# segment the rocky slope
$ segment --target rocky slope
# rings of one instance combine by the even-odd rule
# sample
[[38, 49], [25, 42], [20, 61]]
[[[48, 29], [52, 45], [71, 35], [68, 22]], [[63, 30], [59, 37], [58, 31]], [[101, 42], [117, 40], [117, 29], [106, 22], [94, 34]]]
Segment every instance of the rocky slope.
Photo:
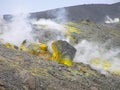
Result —
[[58, 63], [54, 61], [49, 61], [39, 57], [32, 55], [28, 54], [28, 53], [7, 48], [5, 46], [1, 45], [0, 46], [0, 90], [120, 90], [120, 85], [119, 87], [120, 81], [120, 77], [118, 76], [112, 75], [110, 74], [106, 76], [99, 73], [93, 70], [88, 66], [81, 63], [75, 63], [72, 67], [68, 67], [64, 65]]

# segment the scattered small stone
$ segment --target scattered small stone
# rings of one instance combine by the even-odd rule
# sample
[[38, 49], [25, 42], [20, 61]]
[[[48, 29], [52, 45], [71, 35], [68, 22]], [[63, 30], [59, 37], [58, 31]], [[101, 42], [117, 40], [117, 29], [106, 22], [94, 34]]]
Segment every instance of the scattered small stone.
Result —
[[90, 87], [90, 90], [100, 90], [98, 88], [93, 86], [94, 87]]

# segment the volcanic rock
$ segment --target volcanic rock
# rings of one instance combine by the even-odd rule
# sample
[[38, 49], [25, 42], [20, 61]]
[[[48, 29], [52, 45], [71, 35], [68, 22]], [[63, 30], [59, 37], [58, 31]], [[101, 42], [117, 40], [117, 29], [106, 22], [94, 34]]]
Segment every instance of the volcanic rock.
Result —
[[65, 64], [69, 66], [73, 65], [72, 64], [72, 62], [76, 52], [76, 49], [67, 42], [62, 40], [56, 40], [58, 41], [54, 41], [52, 44], [52, 47], [54, 51], [54, 58], [60, 63]]
[[120, 86], [119, 87], [120, 81], [120, 80], [119, 76], [117, 76], [110, 74], [106, 76], [107, 75], [102, 75], [99, 73], [93, 70], [87, 65], [85, 65], [81, 63], [76, 63], [71, 67], [65, 66], [67, 65], [58, 64], [57, 62], [53, 61], [49, 61], [43, 58], [38, 57], [27, 53], [27, 52], [20, 51], [8, 48], [2, 45], [0, 45], [0, 89], [3, 90], [95, 90], [119, 90]]

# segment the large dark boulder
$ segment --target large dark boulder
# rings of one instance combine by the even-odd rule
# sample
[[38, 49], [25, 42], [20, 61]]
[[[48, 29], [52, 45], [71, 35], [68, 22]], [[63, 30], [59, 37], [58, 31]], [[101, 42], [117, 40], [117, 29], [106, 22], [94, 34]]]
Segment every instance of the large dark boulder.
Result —
[[73, 65], [72, 64], [72, 62], [76, 52], [76, 49], [66, 41], [61, 40], [57, 40], [52, 43], [52, 47], [54, 51], [53, 53], [55, 60], [56, 60], [60, 63], [65, 64], [69, 66]]

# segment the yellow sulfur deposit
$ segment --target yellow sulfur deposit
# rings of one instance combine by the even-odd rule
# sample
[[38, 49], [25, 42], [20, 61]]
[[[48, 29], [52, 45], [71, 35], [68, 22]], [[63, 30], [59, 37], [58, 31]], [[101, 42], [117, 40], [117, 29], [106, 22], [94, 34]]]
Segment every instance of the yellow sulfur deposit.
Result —
[[80, 32], [76, 29], [78, 28], [73, 27], [69, 27], [68, 30], [70, 32], [78, 33]]
[[60, 59], [59, 63], [64, 64], [68, 66], [72, 66], [73, 64], [72, 60], [69, 58], [61, 58], [61, 61]]
[[73, 59], [76, 51], [77, 50], [66, 42], [66, 41], [65, 41], [60, 40], [56, 41], [52, 43], [53, 55], [52, 60], [55, 60], [59, 63], [64, 64], [68, 66], [72, 66], [73, 64]]
[[20, 50], [27, 51], [28, 50], [24, 44], [21, 44], [20, 46]]
[[112, 63], [111, 62], [107, 60], [103, 60], [99, 58], [93, 58], [93, 60], [92, 58], [90, 62], [94, 65], [96, 66], [101, 65], [102, 65], [103, 69], [108, 70], [112, 65]]
[[39, 57], [39, 52], [40, 54], [42, 50], [45, 51], [47, 51], [47, 45], [42, 43], [36, 42], [38, 43], [35, 43], [27, 42], [25, 39], [20, 46], [20, 50], [26, 51], [34, 55], [38, 55]]
[[75, 39], [74, 33], [75, 34], [80, 34], [80, 31], [76, 28], [72, 26], [66, 25], [63, 26], [66, 28], [66, 32], [65, 32], [67, 37], [72, 41], [76, 40]]
[[59, 52], [56, 47], [52, 44], [52, 48], [54, 52], [53, 51], [53, 55], [52, 59], [58, 61], [58, 63], [60, 59], [60, 55]]
[[52, 45], [53, 50], [54, 50], [53, 54], [53, 58], [52, 59], [57, 61], [58, 62], [62, 64], [64, 64], [68, 66], [72, 66], [73, 64], [72, 60], [68, 57], [69, 58], [62, 57], [62, 53], [61, 53], [57, 50], [58, 49], [53, 46], [55, 45]]
[[18, 47], [7, 42], [6, 44], [5, 42], [5, 46], [9, 48], [16, 49], [18, 49]]
[[118, 75], [120, 75], [120, 69], [116, 70], [113, 72], [113, 74]]
[[102, 63], [103, 68], [107, 70], [108, 69], [112, 66], [112, 62], [111, 64], [108, 60], [104, 60]]
[[74, 27], [70, 26], [63, 26], [67, 29], [66, 34], [66, 35], [70, 35], [71, 33], [75, 33], [79, 34], [80, 33], [78, 29]]
[[45, 44], [40, 44], [40, 49], [46, 51], [47, 51], [47, 45]]
[[11, 44], [7, 42], [6, 44], [5, 42], [5, 46], [9, 48], [13, 48], [14, 50], [14, 46]]
[[48, 53], [47, 49], [47, 45], [43, 43], [35, 43], [27, 42], [27, 40], [24, 40], [19, 47], [18, 47], [7, 42], [6, 44], [5, 42], [5, 46], [9, 48], [23, 50], [21, 51], [25, 51], [31, 54], [39, 56], [41, 55], [41, 57], [43, 53], [44, 54], [46, 55], [46, 51]]
[[53, 50], [54, 50], [53, 54], [53, 58], [52, 59], [57, 61], [58, 62], [62, 64], [64, 64], [68, 66], [72, 66], [73, 62], [72, 64], [72, 60], [69, 59], [71, 58], [64, 58], [62, 57], [62, 53], [61, 53], [57, 50], [58, 49], [54, 47], [56, 46], [52, 45]]
[[[45, 58], [49, 60], [55, 60], [59, 63], [64, 64], [68, 66], [71, 66], [73, 64], [72, 60], [75, 54], [76, 51], [77, 50], [65, 41], [60, 40], [56, 41], [53, 43], [52, 44], [52, 48], [54, 52], [51, 54], [48, 50], [48, 48], [46, 44], [37, 42], [38, 43], [35, 43], [27, 42], [25, 39], [20, 46], [18, 50], [22, 50], [34, 55], [35, 55]], [[9, 43], [5, 43], [5, 46], [10, 48], [15, 49], [15, 46]]]
[[26, 40], [24, 40], [20, 46], [20, 48], [19, 46], [20, 50], [27, 51], [28, 50], [25, 45], [26, 44]]
[[93, 60], [92, 58], [90, 62], [94, 65], [96, 66], [100, 64], [100, 59], [98, 58], [93, 58]]

